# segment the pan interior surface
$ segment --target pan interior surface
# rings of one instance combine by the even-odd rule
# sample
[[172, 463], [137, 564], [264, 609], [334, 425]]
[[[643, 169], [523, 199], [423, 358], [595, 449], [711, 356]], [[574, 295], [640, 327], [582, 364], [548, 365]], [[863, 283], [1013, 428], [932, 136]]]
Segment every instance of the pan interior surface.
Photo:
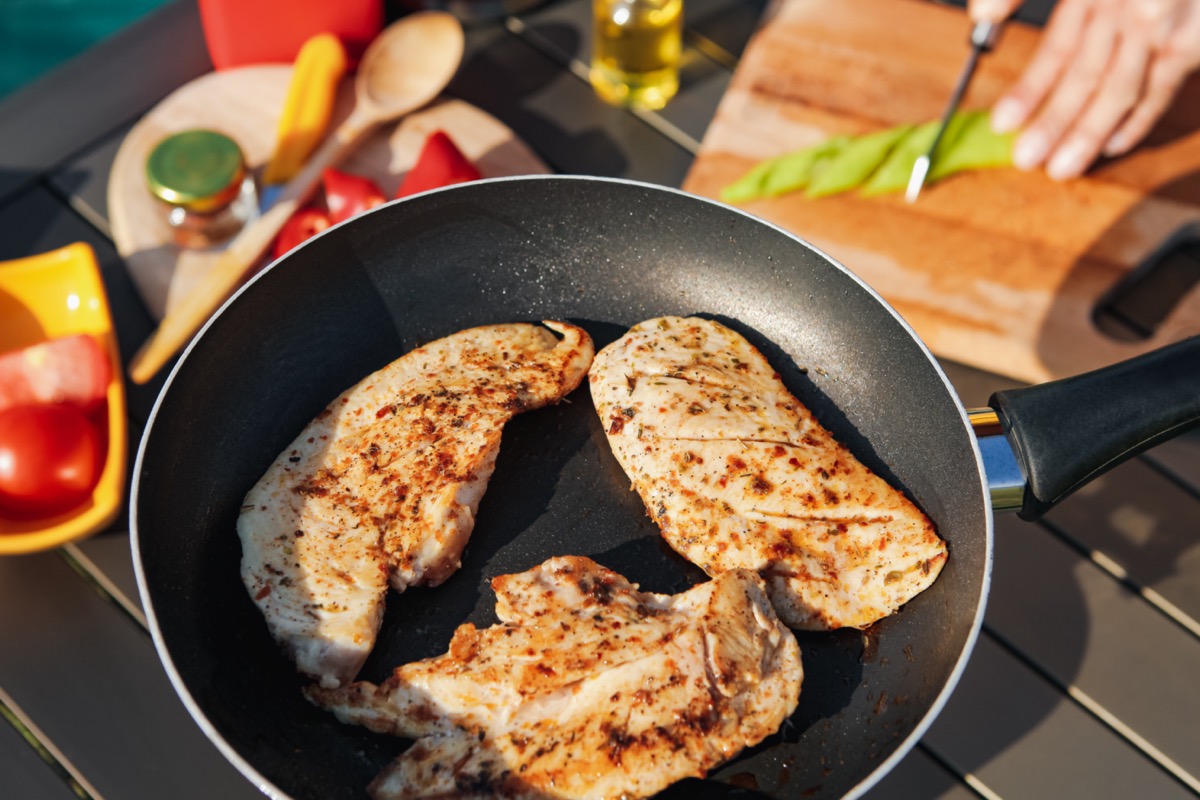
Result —
[[[299, 430], [339, 392], [416, 346], [474, 325], [562, 318], [585, 327], [600, 348], [641, 320], [667, 314], [712, 316], [745, 335], [771, 362], [791, 391], [867, 465], [907, 492], [932, 518], [951, 547], [948, 564], [934, 587], [867, 632], [799, 633], [806, 671], [800, 706], [781, 731], [709, 776], [671, 788], [666, 796], [755, 791], [775, 797], [839, 797], [856, 791], [929, 720], [977, 630], [989, 559], [990, 513], [971, 438], [954, 395], [936, 365], [896, 315], [849, 273], [794, 237], [738, 211], [673, 190], [604, 179], [526, 178], [468, 184], [387, 205], [313, 239], [247, 285], [192, 346], [165, 388], [140, 448], [132, 508], [135, 555], [159, 650], [189, 708], [226, 754], [252, 779], [292, 798], [362, 798], [372, 777], [408, 743], [340, 724], [302, 699], [302, 681], [275, 645], [240, 580], [236, 520], [244, 495]], [[481, 505], [461, 569], [440, 587], [390, 595], [379, 642], [360, 677], [378, 682], [403, 662], [444, 652], [455, 627], [468, 620], [480, 626], [494, 623], [491, 577], [532, 567], [554, 555], [585, 554], [653, 592], [680, 592], [705, 578], [665, 545], [610, 450], [585, 384], [560, 405], [517, 416], [505, 430], [496, 470]]]

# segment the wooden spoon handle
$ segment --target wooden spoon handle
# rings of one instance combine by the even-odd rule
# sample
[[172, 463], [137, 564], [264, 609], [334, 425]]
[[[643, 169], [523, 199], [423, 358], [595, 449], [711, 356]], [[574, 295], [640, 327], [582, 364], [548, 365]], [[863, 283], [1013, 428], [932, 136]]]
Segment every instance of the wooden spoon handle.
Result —
[[264, 214], [248, 225], [232, 240], [197, 288], [166, 313], [153, 335], [146, 341], [132, 360], [129, 369], [130, 379], [139, 384], [147, 382], [185, 345], [215, 311], [248, 276], [290, 217], [312, 194], [324, 169], [341, 161], [375, 125], [375, 121], [353, 112], [314, 153], [304, 167], [284, 188], [277, 203]]

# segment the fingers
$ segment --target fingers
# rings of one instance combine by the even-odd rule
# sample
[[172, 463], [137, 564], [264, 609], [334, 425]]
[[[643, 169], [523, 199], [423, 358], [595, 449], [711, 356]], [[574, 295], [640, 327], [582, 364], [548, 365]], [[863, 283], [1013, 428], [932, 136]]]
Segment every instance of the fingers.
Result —
[[1200, 0], [1060, 0], [1038, 53], [1016, 85], [993, 108], [993, 125], [999, 132], [1025, 127], [1014, 148], [1014, 163], [1023, 170], [1044, 166], [1048, 175], [1058, 181], [1079, 176], [1101, 155], [1122, 154], [1138, 143], [1164, 113], [1188, 74], [1200, 64]]
[[1156, 50], [1166, 46], [1173, 30], [1178, 25], [1180, 15], [1186, 12], [1186, 6], [1195, 6], [1195, 0], [1131, 0], [1127, 4], [1133, 24], [1144, 27], [1150, 35], [1151, 44]]
[[1092, 87], [1092, 96], [1085, 106], [1077, 109], [1071, 108], [1047, 124], [1062, 127], [1061, 143], [1056, 146], [1046, 162], [1046, 173], [1054, 180], [1066, 180], [1081, 175], [1097, 158], [1111, 140], [1112, 134], [1138, 102], [1146, 79], [1146, 42], [1131, 36], [1121, 36], [1115, 43], [1115, 55], [1111, 55], [1111, 64]]
[[[1118, 37], [1115, 20], [1108, 14], [1092, 13], [1078, 52], [1026, 131], [1018, 140], [1014, 150], [1014, 163], [1021, 169], [1033, 169], [1046, 162], [1048, 174], [1057, 179], [1070, 177], [1092, 162], [1117, 123], [1129, 108], [1130, 100], [1120, 107], [1115, 117], [1111, 117], [1102, 85], [1111, 80], [1110, 66], [1118, 46]], [[1081, 131], [1067, 136], [1086, 109], [1090, 112], [1101, 111], [1106, 115], [1098, 124], [1107, 125], [1098, 135], [1087, 137]], [[1139, 75], [1133, 97], [1140, 88]]]
[[1021, 128], [1039, 107], [1071, 63], [1083, 39], [1085, 23], [1089, 19], [1092, 4], [1091, 0], [1062, 0], [1053, 12], [1037, 53], [1019, 80], [993, 107], [992, 123], [997, 132], [1007, 132]]
[[1200, 65], [1200, 0], [1186, 0], [1182, 5], [1176, 4], [1173, 15], [1163, 4], [1170, 4], [1173, 0], [1148, 0], [1142, 11], [1149, 15], [1148, 21], [1152, 44], [1158, 52], [1151, 65], [1141, 99], [1127, 118], [1116, 130], [1105, 145], [1103, 151], [1108, 156], [1120, 155], [1131, 149], [1146, 136], [1173, 100], [1175, 95], [1192, 70]]
[[1176, 92], [1186, 76], [1186, 72], [1179, 70], [1171, 60], [1158, 60], [1151, 68], [1144, 95], [1125, 120], [1106, 141], [1102, 151], [1105, 155], [1114, 156], [1127, 152], [1145, 137], [1170, 104]]
[[1020, 5], [1023, 0], [968, 0], [968, 13], [971, 20], [975, 22], [985, 21], [994, 22], [1001, 22], [1013, 14]]

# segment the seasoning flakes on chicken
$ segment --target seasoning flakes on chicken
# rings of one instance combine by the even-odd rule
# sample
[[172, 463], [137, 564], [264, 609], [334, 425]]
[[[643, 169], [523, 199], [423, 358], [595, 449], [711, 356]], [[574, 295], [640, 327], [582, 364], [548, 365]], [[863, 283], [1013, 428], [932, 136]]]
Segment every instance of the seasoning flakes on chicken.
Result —
[[947, 558], [947, 549], [929, 520], [909, 499], [854, 458], [785, 387], [765, 358], [740, 335], [717, 322], [696, 318], [663, 317], [642, 322], [597, 354], [589, 377], [592, 396], [614, 453], [670, 546], [713, 576], [737, 567], [756, 570], [765, 578], [777, 614], [792, 628], [811, 630], [864, 627], [892, 613], [933, 583]]
[[398, 592], [415, 585], [437, 586], [458, 568], [480, 501], [494, 467], [504, 424], [515, 414], [558, 401], [581, 383], [593, 356], [592, 340], [581, 328], [561, 322], [545, 322], [562, 337], [561, 341], [543, 327], [521, 323], [468, 329], [413, 350], [339, 395], [298, 435], [247, 494], [236, 526], [242, 543], [242, 578], [274, 636], [302, 672], [329, 687], [352, 681], [375, 643], [389, 582]]
[[650, 796], [684, 777], [698, 777], [776, 731], [798, 704], [802, 673], [798, 643], [773, 612], [761, 578], [752, 571], [734, 569], [676, 596], [648, 593], [585, 557], [556, 557], [526, 572], [494, 578], [500, 624], [480, 630], [467, 622], [455, 632], [447, 654], [401, 666], [381, 685], [359, 682], [335, 689], [309, 687], [308, 697], [346, 722], [417, 741], [370, 784], [369, 793], [377, 800], [441, 797], [556, 798], [633, 798]]

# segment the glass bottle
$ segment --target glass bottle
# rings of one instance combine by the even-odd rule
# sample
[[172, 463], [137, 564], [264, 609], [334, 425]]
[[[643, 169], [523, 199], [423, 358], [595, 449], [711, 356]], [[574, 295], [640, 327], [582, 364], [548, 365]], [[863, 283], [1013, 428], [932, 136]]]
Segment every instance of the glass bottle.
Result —
[[597, 94], [607, 102], [620, 106], [648, 109], [661, 109], [678, 91], [682, 32], [683, 0], [593, 0], [593, 49], [590, 73], [590, 80]]
[[163, 208], [165, 221], [173, 230], [173, 238], [181, 248], [206, 248], [221, 244], [236, 234], [257, 211], [257, 194], [253, 177], [247, 168], [241, 148], [229, 137], [213, 130], [195, 129], [168, 136], [156, 145], [147, 158], [145, 173], [148, 187]]

